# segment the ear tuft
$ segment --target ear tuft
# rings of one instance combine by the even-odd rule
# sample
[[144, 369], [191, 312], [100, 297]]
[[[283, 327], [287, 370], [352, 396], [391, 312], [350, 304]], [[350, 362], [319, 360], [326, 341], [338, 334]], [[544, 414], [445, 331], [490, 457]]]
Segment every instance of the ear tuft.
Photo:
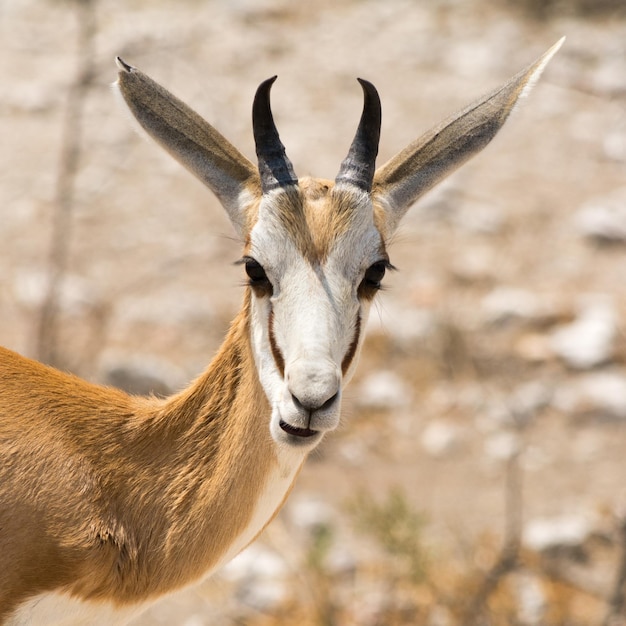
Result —
[[118, 56], [116, 58], [116, 64], [120, 70], [125, 71], [129, 73], [135, 70], [136, 68], [124, 62], [122, 58]]

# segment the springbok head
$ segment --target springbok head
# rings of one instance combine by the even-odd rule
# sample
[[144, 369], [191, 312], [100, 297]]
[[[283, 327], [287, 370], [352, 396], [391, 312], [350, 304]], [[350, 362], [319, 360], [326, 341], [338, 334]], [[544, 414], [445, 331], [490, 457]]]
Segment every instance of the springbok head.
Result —
[[210, 188], [220, 200], [243, 244], [242, 260], [249, 283], [247, 302], [256, 369], [272, 410], [268, 429], [277, 445], [310, 449], [338, 425], [342, 390], [354, 372], [369, 308], [390, 265], [387, 245], [405, 212], [419, 197], [481, 149], [495, 136], [516, 104], [561, 45], [562, 39], [538, 60], [491, 93], [416, 140], [377, 170], [375, 164], [380, 136], [381, 110], [379, 95], [372, 83], [359, 79], [364, 95], [364, 107], [356, 135], [334, 181], [311, 178], [298, 178], [280, 140], [270, 108], [270, 91], [276, 76], [260, 84], [253, 102], [253, 128], [258, 164], [257, 168], [206, 121], [143, 73], [118, 59], [120, 71], [117, 85], [128, 107], [145, 131]]

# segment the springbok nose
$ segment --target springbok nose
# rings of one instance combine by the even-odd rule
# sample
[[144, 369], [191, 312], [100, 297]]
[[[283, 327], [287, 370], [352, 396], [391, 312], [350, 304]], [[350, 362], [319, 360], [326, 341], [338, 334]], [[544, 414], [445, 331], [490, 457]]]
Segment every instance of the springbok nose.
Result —
[[291, 396], [294, 403], [297, 407], [311, 413], [318, 410], [324, 410], [330, 408], [335, 402], [338, 398], [339, 394], [337, 391], [336, 393], [322, 403], [321, 405], [316, 403], [315, 405], [308, 404], [303, 402], [297, 397], [292, 393]]
[[341, 378], [337, 370], [334, 366], [321, 367], [303, 363], [295, 362], [289, 369], [287, 376], [288, 388], [294, 403], [298, 408], [311, 412], [330, 408], [337, 400], [339, 396]]

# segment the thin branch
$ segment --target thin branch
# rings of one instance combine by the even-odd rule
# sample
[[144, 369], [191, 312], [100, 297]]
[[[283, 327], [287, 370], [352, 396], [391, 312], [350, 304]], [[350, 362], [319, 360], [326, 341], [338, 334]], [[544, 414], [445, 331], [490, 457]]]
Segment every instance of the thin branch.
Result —
[[626, 626], [626, 513], [618, 518], [618, 533], [620, 552], [620, 558], [615, 580], [609, 601], [609, 605], [607, 614], [603, 622], [603, 626]]
[[76, 0], [75, 3], [78, 26], [77, 65], [76, 77], [69, 89], [64, 112], [61, 151], [55, 193], [51, 245], [49, 256], [47, 289], [41, 308], [36, 337], [36, 352], [41, 361], [51, 364], [59, 364], [60, 358], [58, 342], [59, 328], [59, 312], [63, 280], [67, 272], [69, 261], [69, 254], [75, 197], [75, 184], [80, 164], [82, 139], [82, 122], [87, 94], [93, 82], [94, 66], [94, 40], [96, 32], [96, 0]]
[[495, 562], [484, 576], [482, 583], [472, 599], [462, 621], [465, 626], [475, 626], [480, 623], [478, 618], [484, 613], [486, 605], [490, 597], [495, 591], [503, 578], [518, 567], [521, 546], [523, 503], [522, 471], [519, 458], [522, 451], [517, 450], [508, 460], [505, 479], [505, 524], [503, 544]]

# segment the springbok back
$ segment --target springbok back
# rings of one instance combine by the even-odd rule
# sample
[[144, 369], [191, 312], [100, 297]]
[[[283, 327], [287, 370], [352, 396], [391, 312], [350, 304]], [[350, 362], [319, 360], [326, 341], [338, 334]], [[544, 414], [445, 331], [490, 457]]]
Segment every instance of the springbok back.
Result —
[[223, 205], [243, 246], [241, 261], [247, 277], [242, 309], [234, 320], [222, 346], [205, 372], [184, 391], [165, 399], [134, 397], [114, 389], [94, 385], [0, 348], [0, 624], [123, 624], [159, 597], [209, 575], [255, 539], [282, 506], [308, 453], [338, 424], [343, 389], [354, 373], [370, 306], [390, 265], [388, 244], [404, 213], [421, 195], [480, 150], [496, 135], [516, 104], [561, 45], [560, 41], [538, 60], [491, 93], [415, 141], [376, 170], [382, 106], [373, 84], [359, 78], [365, 102], [356, 135], [334, 181], [297, 177], [277, 133], [269, 102], [274, 77], [260, 84], [253, 102], [253, 126], [258, 164], [254, 165], [202, 118], [143, 73], [119, 59], [118, 92], [142, 128], [213, 191]]

